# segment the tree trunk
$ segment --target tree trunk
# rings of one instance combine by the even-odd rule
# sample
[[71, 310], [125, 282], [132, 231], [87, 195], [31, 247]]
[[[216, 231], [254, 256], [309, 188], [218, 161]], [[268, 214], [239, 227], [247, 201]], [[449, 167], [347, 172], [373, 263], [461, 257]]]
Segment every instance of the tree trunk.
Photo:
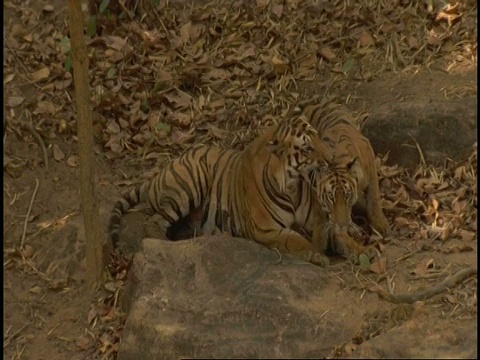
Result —
[[83, 16], [81, 6], [81, 0], [69, 0], [69, 10], [72, 59], [74, 79], [77, 116], [79, 156], [80, 166], [80, 191], [86, 239], [85, 238], [87, 273], [88, 281], [92, 289], [97, 285], [101, 279], [103, 268], [103, 245], [97, 204], [95, 200], [93, 166], [94, 160], [92, 115], [90, 103], [90, 93], [87, 51], [83, 33]]

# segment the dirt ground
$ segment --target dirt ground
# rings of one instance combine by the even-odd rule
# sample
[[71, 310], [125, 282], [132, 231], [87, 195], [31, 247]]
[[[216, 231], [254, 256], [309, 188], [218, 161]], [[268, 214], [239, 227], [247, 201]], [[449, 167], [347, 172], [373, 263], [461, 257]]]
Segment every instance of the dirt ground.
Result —
[[[115, 355], [125, 316], [117, 307], [118, 284], [123, 278], [105, 274], [106, 286], [94, 294], [86, 289], [84, 237], [79, 194], [79, 177], [72, 80], [65, 68], [69, 52], [61, 49], [66, 32], [66, 9], [61, 1], [11, 1], [4, 2], [4, 29], [6, 40], [4, 71], [5, 96], [4, 153], [4, 356], [9, 359], [76, 359], [111, 358]], [[120, 91], [117, 96], [124, 102], [118, 107], [110, 99], [94, 100], [102, 83], [112, 89], [116, 87], [115, 75], [105, 67], [105, 58], [92, 57], [91, 74], [95, 119], [95, 157], [96, 191], [102, 225], [106, 224], [111, 206], [121, 192], [153, 174], [162, 162], [189, 146], [203, 142], [239, 147], [248, 137], [254, 120], [260, 120], [269, 108], [277, 116], [285, 106], [295, 102], [303, 91], [320, 94], [327, 90], [359, 112], [390, 102], [406, 107], [440, 97], [463, 99], [476, 97], [476, 33], [468, 35], [475, 39], [473, 48], [450, 43], [442, 55], [424, 50], [427, 61], [396, 67], [374, 71], [366, 65], [357, 72], [351, 71], [348, 59], [338, 68], [333, 62], [329, 65], [333, 78], [320, 83], [306, 79], [280, 84], [268, 76], [262, 80], [273, 85], [261, 85], [256, 78], [242, 96], [229, 90], [217, 92], [210, 108], [202, 106], [203, 116], [212, 122], [193, 126], [199, 115], [197, 106], [189, 110], [182, 106], [183, 94], [190, 93], [199, 104], [215, 96], [203, 90], [207, 79], [213, 88], [220, 82], [235, 84], [236, 79], [225, 80], [227, 64], [219, 65], [220, 71], [201, 81], [187, 63], [184, 74], [176, 74], [182, 90], [170, 96], [168, 104], [150, 101], [148, 112], [142, 111], [146, 100], [141, 95], [153, 86], [152, 74], [145, 70], [119, 66], [124, 58], [110, 59], [124, 75], [124, 91], [136, 91], [140, 96], [127, 98]], [[382, 167], [381, 185], [387, 216], [394, 226], [394, 236], [380, 241], [383, 251], [379, 261], [370, 269], [344, 271], [351, 266], [340, 258], [334, 261], [343, 267], [330, 269], [332, 276], [342, 279], [343, 289], [354, 291], [360, 300], [367, 293], [409, 293], [414, 290], [428, 289], [459, 270], [477, 266], [476, 162], [476, 145], [469, 156], [436, 168], [424, 163], [416, 169], [401, 169], [390, 163]], [[415, 305], [424, 309], [426, 325], [434, 327], [435, 323], [472, 324], [477, 319], [477, 280], [475, 275], [458, 282], [452, 288]], [[350, 344], [331, 344], [338, 349], [331, 357], [343, 356], [360, 344], [389, 331], [402, 322], [386, 311], [377, 311], [380, 302], [363, 309], [370, 316], [364, 329]], [[113, 14], [103, 26], [105, 34], [123, 21], [133, 27], [124, 29], [132, 32], [139, 20], [112, 20]], [[142, 49], [141, 57], [156, 57], [168, 65], [163, 53], [154, 47]], [[248, 99], [250, 86], [267, 94]], [[152, 126], [157, 130], [152, 139], [151, 133], [138, 131], [136, 135], [132, 131]], [[277, 75], [283, 72], [282, 61], [277, 58], [273, 63]], [[468, 9], [476, 15], [476, 4], [466, 1], [463, 10]], [[169, 75], [166, 70], [155, 76], [168, 83]], [[222, 30], [218, 24], [209, 28], [213, 37]], [[257, 5], [263, 12], [268, 2], [258, 0]], [[192, 18], [215, 22], [194, 12]], [[327, 48], [322, 48], [325, 59], [332, 58]], [[272, 11], [279, 17], [283, 14], [277, 5]], [[109, 50], [119, 51], [123, 45], [114, 44]], [[364, 45], [371, 40], [366, 37], [360, 37]], [[230, 108], [242, 101], [241, 108]], [[93, 49], [100, 41], [89, 43]], [[152, 113], [164, 120], [158, 122]], [[239, 69], [235, 76], [243, 76]], [[173, 111], [164, 112], [171, 105]], [[235, 121], [228, 121], [234, 113]], [[338, 49], [337, 58], [343, 58]]]

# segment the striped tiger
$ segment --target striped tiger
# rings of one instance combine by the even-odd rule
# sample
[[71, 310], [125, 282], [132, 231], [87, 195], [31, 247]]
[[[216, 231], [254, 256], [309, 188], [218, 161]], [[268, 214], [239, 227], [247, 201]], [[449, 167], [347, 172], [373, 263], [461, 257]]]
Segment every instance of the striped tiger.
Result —
[[370, 226], [385, 236], [389, 231], [389, 225], [381, 207], [377, 170], [375, 166], [375, 156], [370, 143], [353, 123], [352, 119], [342, 106], [323, 100], [318, 104], [308, 105], [303, 109], [302, 114], [319, 133], [320, 140], [327, 148], [322, 155], [324, 161], [320, 167], [311, 171], [307, 180], [311, 184], [322, 211], [317, 214], [318, 218], [315, 222], [317, 229], [313, 241], [317, 250], [322, 251], [328, 246], [348, 257], [353, 253], [357, 255], [366, 249], [348, 237], [358, 235], [359, 230], [352, 220], [352, 207], [357, 204], [366, 209]]
[[277, 249], [282, 252], [292, 253], [315, 264], [323, 266], [329, 263], [324, 254], [315, 252], [312, 243], [299, 233], [292, 229], [292, 225], [296, 224], [309, 230], [312, 226], [311, 219], [313, 201], [310, 189], [301, 182], [301, 175], [318, 165], [313, 159], [318, 159], [323, 149], [316, 132], [303, 118], [298, 117], [293, 120], [268, 129], [234, 157], [228, 165], [215, 175], [209, 210], [204, 230], [205, 234], [212, 234], [216, 228], [235, 236], [250, 238], [268, 247]]
[[122, 215], [132, 207], [140, 203], [145, 203], [159, 215], [160, 238], [166, 239], [167, 230], [176, 222], [198, 208], [204, 208], [206, 219], [203, 230], [205, 235], [213, 234], [217, 228], [234, 236], [250, 238], [271, 248], [295, 254], [312, 263], [323, 266], [328, 265], [328, 259], [322, 254], [314, 251], [312, 243], [290, 227], [295, 223], [312, 229], [312, 205], [311, 192], [299, 177], [317, 165], [323, 149], [316, 132], [301, 116], [294, 119], [271, 125], [241, 151], [223, 150], [212, 147], [203, 147], [191, 150], [174, 160], [153, 179], [123, 196], [115, 205], [110, 218], [109, 231], [114, 247], [117, 246]]

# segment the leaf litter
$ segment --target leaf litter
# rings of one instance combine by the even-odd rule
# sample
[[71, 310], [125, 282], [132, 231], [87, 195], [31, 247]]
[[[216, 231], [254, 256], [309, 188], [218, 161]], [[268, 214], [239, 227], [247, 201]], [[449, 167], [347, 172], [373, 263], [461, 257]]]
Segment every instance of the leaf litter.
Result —
[[[391, 71], [415, 71], [419, 66], [438, 67], [449, 71], [470, 61], [475, 63], [477, 50], [476, 1], [464, 0], [453, 5], [432, 1], [378, 1], [374, 6], [368, 1], [337, 0], [328, 2], [259, 0], [255, 1], [200, 1], [185, 5], [180, 2], [159, 1], [156, 8], [148, 0], [132, 4], [113, 0], [106, 3], [111, 16], [107, 17], [93, 10], [88, 21], [90, 72], [94, 117], [101, 126], [96, 138], [110, 158], [143, 159], [151, 164], [160, 164], [189, 147], [204, 143], [227, 147], [242, 148], [271, 117], [282, 115], [302, 98], [300, 83], [315, 81], [332, 99], [339, 98], [339, 90], [349, 79], [367, 81]], [[381, 240], [400, 243], [407, 249], [403, 259], [429, 251], [408, 269], [416, 275], [427, 276], [436, 262], [431, 253], [449, 254], [477, 249], [471, 245], [477, 238], [477, 156], [476, 147], [468, 160], [458, 163], [447, 161], [444, 167], [433, 167], [423, 163], [413, 173], [396, 165], [387, 167], [385, 158], [381, 160], [380, 183], [384, 198], [384, 206], [394, 228], [396, 239]], [[50, 23], [48, 16], [56, 16], [55, 9], [48, 3], [41, 12], [35, 12], [12, 1], [4, 6], [19, 12], [22, 23], [13, 23], [5, 35], [4, 83], [7, 94], [7, 131], [18, 133], [23, 129], [33, 129], [45, 139], [57, 138], [75, 139], [75, 120], [71, 93], [73, 89], [68, 31], [64, 23]], [[119, 309], [118, 299], [130, 265], [128, 259], [112, 258], [107, 293], [87, 314], [95, 336], [87, 334], [77, 340], [77, 347], [85, 350], [99, 343], [99, 353], [107, 356], [116, 354], [125, 316]], [[37, 272], [30, 248], [6, 252], [6, 263]], [[377, 262], [364, 264], [374, 276], [385, 277], [398, 263], [382, 255]], [[79, 159], [74, 155], [67, 157], [56, 145], [51, 150], [54, 160], [76, 168]], [[11, 84], [20, 81], [36, 89], [33, 96], [24, 96]], [[445, 96], [466, 96], [476, 89], [445, 89]], [[28, 128], [17, 110], [26, 107], [33, 115]], [[17, 162], [11, 161], [6, 172], [18, 172]], [[459, 296], [449, 293], [449, 303], [458, 303]], [[52, 285], [62, 287], [48, 277], [44, 276]], [[464, 302], [473, 299], [470, 291]]]

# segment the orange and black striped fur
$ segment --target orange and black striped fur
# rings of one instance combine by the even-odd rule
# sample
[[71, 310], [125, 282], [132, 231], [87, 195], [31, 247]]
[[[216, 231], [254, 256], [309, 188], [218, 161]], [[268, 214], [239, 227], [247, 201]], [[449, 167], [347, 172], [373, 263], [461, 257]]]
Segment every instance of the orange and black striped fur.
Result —
[[310, 189], [301, 182], [300, 175], [317, 166], [313, 159], [318, 159], [323, 151], [316, 132], [307, 122], [300, 118], [269, 128], [233, 158], [230, 163], [215, 176], [209, 210], [205, 228], [205, 234], [212, 234], [216, 228], [233, 235], [253, 239], [271, 248], [275, 248], [282, 252], [292, 253], [314, 263], [325, 266], [328, 261], [323, 254], [316, 253], [310, 241], [291, 228], [294, 223], [307, 229], [311, 227], [312, 201]]
[[160, 237], [165, 238], [169, 227], [196, 209], [204, 208], [207, 216], [204, 228], [204, 235], [212, 234], [216, 229], [220, 229], [234, 236], [246, 237], [278, 250], [295, 254], [309, 261], [324, 266], [328, 261], [324, 255], [314, 251], [312, 243], [290, 228], [294, 223], [307, 228], [312, 228], [312, 201], [310, 188], [301, 180], [300, 175], [315, 167], [323, 149], [316, 132], [308, 123], [300, 118], [295, 118], [269, 127], [242, 151], [222, 150], [211, 147], [203, 147], [189, 151], [173, 161], [151, 181], [127, 194], [115, 204], [111, 217], [109, 228], [113, 243], [117, 246], [121, 217], [128, 209], [140, 203], [145, 203], [160, 216]]
[[381, 207], [381, 203], [377, 171], [375, 164], [375, 156], [370, 143], [361, 133], [343, 107], [322, 100], [319, 104], [306, 106], [302, 113], [311, 124], [319, 133], [320, 141], [327, 147], [322, 155], [324, 159], [321, 169], [310, 172], [309, 180], [316, 195], [322, 211], [318, 214], [319, 218], [315, 223], [318, 228], [313, 240], [317, 249], [322, 251], [329, 245], [345, 256], [349, 256], [351, 252], [357, 253], [363, 251], [363, 247], [352, 240], [349, 245], [349, 235], [358, 236], [358, 228], [352, 221], [352, 206], [357, 204], [366, 209], [369, 222], [372, 227], [383, 235], [387, 234], [389, 230], [389, 225]]
[[207, 205], [215, 172], [225, 164], [236, 151], [230, 150], [225, 150], [215, 147], [202, 146], [188, 151], [172, 161], [164, 168], [150, 181], [146, 182], [123, 196], [120, 200], [116, 202], [112, 211], [109, 224], [109, 233], [115, 249], [118, 244], [122, 216], [131, 208], [143, 203], [149, 211], [158, 214], [156, 225], [156, 229], [160, 238], [167, 239], [167, 232], [172, 225], [193, 212], [206, 207]]

